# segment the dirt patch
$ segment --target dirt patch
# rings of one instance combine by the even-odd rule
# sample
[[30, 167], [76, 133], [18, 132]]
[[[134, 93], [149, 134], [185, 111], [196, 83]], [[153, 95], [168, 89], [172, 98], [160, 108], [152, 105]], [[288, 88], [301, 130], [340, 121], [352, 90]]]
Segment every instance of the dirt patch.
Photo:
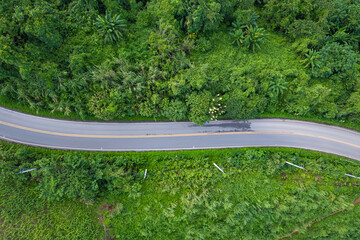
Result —
[[349, 182], [343, 182], [341, 183], [334, 183], [334, 186], [338, 188], [345, 187], [354, 187], [356, 188], [360, 186], [359, 184], [353, 184]]
[[352, 203], [355, 205], [359, 203], [360, 203], [360, 196]]
[[322, 182], [322, 176], [320, 175], [315, 175], [315, 177], [316, 177], [318, 182]]
[[113, 210], [113, 208], [109, 203], [105, 202], [102, 206], [99, 207], [99, 213], [100, 213], [104, 210], [110, 211], [109, 212]]
[[98, 215], [98, 220], [99, 218], [100, 223], [103, 227], [104, 228], [105, 228], [104, 223], [104, 219], [103, 215]]
[[281, 175], [281, 179], [283, 184], [288, 178], [288, 177], [286, 173], [282, 172]]
[[4, 219], [2, 218], [0, 218], [0, 226], [2, 226], [2, 228], [0, 228], [0, 236], [1, 238], [4, 234], [3, 231], [4, 233], [7, 227], [7, 224], [6, 224]]
[[106, 238], [104, 239], [108, 240], [112, 240], [115, 238], [112, 238], [109, 232], [109, 230], [105, 224], [104, 223], [104, 215], [102, 214], [103, 210], [107, 210], [109, 212], [113, 210], [113, 208], [109, 203], [105, 202], [102, 206], [99, 207], [99, 211], [100, 215], [99, 213], [98, 218], [100, 222], [100, 223], [104, 230], [106, 234]]

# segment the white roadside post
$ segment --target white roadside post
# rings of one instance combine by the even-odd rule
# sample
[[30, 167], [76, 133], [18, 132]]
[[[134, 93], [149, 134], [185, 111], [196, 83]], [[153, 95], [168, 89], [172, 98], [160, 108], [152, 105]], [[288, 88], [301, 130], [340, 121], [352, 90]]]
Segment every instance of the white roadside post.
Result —
[[213, 163], [216, 168], [220, 171], [225, 174], [223, 170], [215, 163]]
[[286, 161], [286, 163], [290, 165], [301, 169], [306, 170], [305, 168], [294, 164]]
[[147, 175], [147, 169], [145, 169], [144, 178], [143, 177], [144, 181]]
[[32, 171], [37, 170], [37, 168], [33, 168], [33, 169], [24, 170], [24, 172], [21, 168], [19, 173], [15, 173], [18, 174], [22, 174], [27, 172], [31, 172]]
[[360, 179], [360, 177], [354, 176], [355, 175], [345, 174], [347, 176], [355, 178]]

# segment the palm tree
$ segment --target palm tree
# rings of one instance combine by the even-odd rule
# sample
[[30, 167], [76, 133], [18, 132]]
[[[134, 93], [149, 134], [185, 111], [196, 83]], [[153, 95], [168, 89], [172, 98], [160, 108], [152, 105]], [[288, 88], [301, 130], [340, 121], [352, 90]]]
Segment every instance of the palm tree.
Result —
[[271, 91], [271, 95], [276, 98], [282, 94], [283, 94], [284, 91], [287, 90], [287, 86], [286, 88], [287, 83], [285, 79], [276, 75], [275, 75], [271, 81], [270, 82], [269, 90]]
[[121, 18], [121, 16], [120, 15], [112, 16], [110, 15], [112, 14], [107, 11], [106, 12], [105, 19], [100, 16], [98, 16], [94, 25], [97, 26], [100, 33], [103, 37], [105, 43], [115, 43], [123, 37], [122, 31], [126, 28], [125, 20]]

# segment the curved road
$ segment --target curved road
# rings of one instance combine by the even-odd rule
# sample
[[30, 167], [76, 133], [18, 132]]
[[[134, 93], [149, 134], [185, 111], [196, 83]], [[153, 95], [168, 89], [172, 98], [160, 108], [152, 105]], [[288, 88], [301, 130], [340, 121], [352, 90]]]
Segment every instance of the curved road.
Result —
[[0, 107], [0, 139], [13, 142], [35, 146], [59, 149], [98, 151], [139, 151], [223, 148], [264, 146], [279, 147], [290, 147], [307, 149], [330, 153], [354, 159], [360, 161], [360, 132], [339, 127], [301, 121], [278, 119], [257, 119], [246, 122], [238, 121], [223, 121], [211, 122], [202, 127], [189, 122], [135, 122], [131, 123], [95, 122], [72, 121], [46, 118], [25, 114]]

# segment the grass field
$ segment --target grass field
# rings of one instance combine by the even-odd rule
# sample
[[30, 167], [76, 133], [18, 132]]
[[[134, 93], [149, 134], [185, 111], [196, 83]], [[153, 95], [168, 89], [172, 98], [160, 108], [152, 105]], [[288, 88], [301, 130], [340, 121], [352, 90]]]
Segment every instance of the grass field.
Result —
[[0, 239], [6, 240], [11, 239], [37, 239], [41, 240], [46, 239], [50, 240], [55, 239], [102, 239], [103, 234], [102, 229], [97, 219], [96, 206], [77, 201], [72, 201], [64, 199], [60, 202], [48, 202], [47, 200], [39, 198], [39, 192], [36, 188], [36, 184], [32, 183], [31, 184], [25, 183], [20, 184], [15, 182], [8, 184], [0, 181]]
[[[300, 231], [292, 237], [298, 239], [310, 238], [319, 239], [326, 236], [330, 239], [359, 239], [360, 208], [352, 203], [360, 196], [358, 179], [346, 177], [345, 172], [360, 176], [360, 164], [343, 158], [310, 151], [276, 148], [264, 148], [167, 152], [129, 153], [89, 153], [56, 151], [23, 147], [3, 143], [2, 152], [14, 152], [13, 159], [22, 156], [21, 166], [38, 167], [36, 159], [42, 159], [60, 155], [70, 154], [72, 159], [91, 162], [98, 158], [107, 166], [99, 170], [103, 176], [95, 197], [85, 200], [82, 196], [72, 200], [65, 193], [59, 201], [51, 201], [44, 197], [44, 181], [49, 179], [45, 169], [14, 176], [0, 184], [0, 239], [275, 239], [289, 234], [294, 230]], [[62, 177], [68, 166], [59, 159], [58, 167], [62, 166], [62, 170], [53, 172], [54, 179]], [[68, 181], [76, 182], [83, 169], [78, 165]], [[305, 228], [315, 221], [344, 208], [348, 210], [326, 218], [309, 228]], [[304, 166], [307, 171], [290, 166], [285, 161]], [[55, 188], [64, 189], [65, 183], [59, 183]], [[217, 164], [225, 173], [220, 172], [212, 163]], [[148, 174], [144, 180], [145, 168]]]

